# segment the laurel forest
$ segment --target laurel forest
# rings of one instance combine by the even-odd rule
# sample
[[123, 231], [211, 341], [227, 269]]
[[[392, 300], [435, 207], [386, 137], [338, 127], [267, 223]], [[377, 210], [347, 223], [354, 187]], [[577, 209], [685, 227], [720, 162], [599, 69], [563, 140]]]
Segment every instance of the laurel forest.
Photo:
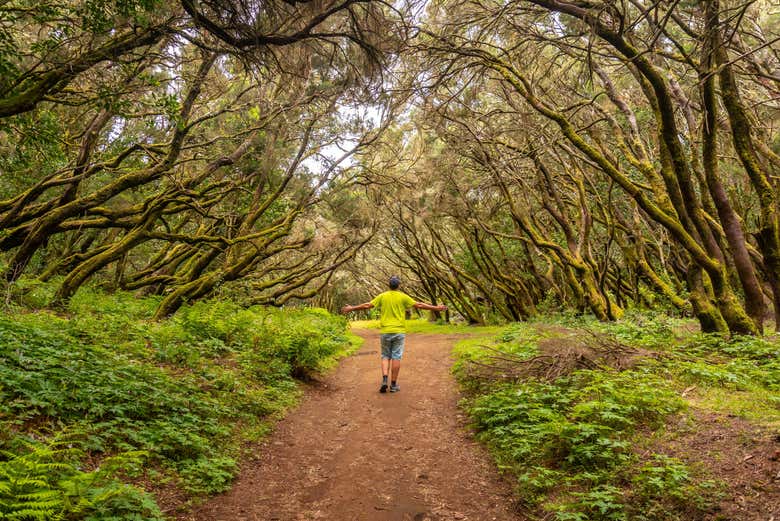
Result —
[[[397, 0], [9, 0], [0, 3], [0, 462], [0, 519], [174, 519], [207, 496], [229, 490], [249, 449], [297, 402], [307, 384], [332, 369], [361, 343], [338, 312], [345, 304], [369, 301], [396, 274], [413, 299], [449, 307], [410, 324], [410, 334], [457, 333], [454, 372], [473, 428], [515, 487], [522, 515], [532, 519], [718, 519], [748, 519], [721, 502], [742, 493], [709, 461], [649, 440], [687, 440], [682, 424], [702, 435], [711, 419], [739, 417], [728, 425], [768, 452], [780, 418], [778, 344], [774, 333], [780, 322], [780, 13], [772, 1]], [[777, 478], [761, 485], [768, 495], [755, 505], [780, 504]]]

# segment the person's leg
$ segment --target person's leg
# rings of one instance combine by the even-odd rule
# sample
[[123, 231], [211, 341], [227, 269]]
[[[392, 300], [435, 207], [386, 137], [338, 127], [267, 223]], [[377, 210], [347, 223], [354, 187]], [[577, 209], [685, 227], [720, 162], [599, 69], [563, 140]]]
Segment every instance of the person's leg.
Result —
[[400, 370], [401, 360], [399, 359], [396, 359], [392, 360], [392, 379], [391, 377], [392, 382], [396, 382], [397, 381]]
[[391, 357], [391, 383], [390, 392], [396, 392], [400, 390], [400, 388], [397, 383], [398, 376], [400, 371], [401, 361], [404, 349], [405, 339], [405, 334], [397, 334], [393, 339], [393, 343]]
[[386, 393], [388, 386], [388, 374], [390, 363], [392, 345], [390, 341], [389, 335], [380, 335], [381, 359], [382, 383], [379, 390], [380, 393]]
[[379, 391], [381, 393], [385, 393], [388, 388], [388, 372], [391, 360], [382, 356], [381, 362], [382, 380]]

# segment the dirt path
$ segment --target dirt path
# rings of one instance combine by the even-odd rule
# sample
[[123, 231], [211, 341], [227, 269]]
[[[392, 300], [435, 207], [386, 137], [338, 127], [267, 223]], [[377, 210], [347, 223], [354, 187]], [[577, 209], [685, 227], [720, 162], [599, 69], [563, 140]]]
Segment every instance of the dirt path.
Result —
[[457, 405], [458, 395], [456, 385], [450, 373], [450, 349], [459, 336], [408, 334], [400, 379], [401, 393], [378, 394], [379, 374], [378, 334], [374, 331], [355, 331], [367, 340], [358, 353], [346, 359], [321, 385], [309, 392], [301, 406], [280, 423], [276, 431], [257, 451], [257, 460], [246, 463], [232, 491], [215, 497], [180, 520], [266, 521], [279, 520], [386, 521], [519, 520], [512, 512], [511, 486], [499, 476], [484, 449], [471, 438]]

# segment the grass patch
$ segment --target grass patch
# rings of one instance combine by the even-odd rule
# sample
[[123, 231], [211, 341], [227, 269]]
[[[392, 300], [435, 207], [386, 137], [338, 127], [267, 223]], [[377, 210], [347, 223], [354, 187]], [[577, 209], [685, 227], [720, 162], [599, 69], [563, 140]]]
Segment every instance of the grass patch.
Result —
[[692, 405], [707, 410], [723, 414], [736, 416], [773, 429], [780, 428], [780, 396], [776, 393], [768, 394], [762, 389], [735, 391], [726, 388], [712, 387], [702, 387], [694, 390], [688, 394], [688, 398]]
[[679, 342], [666, 344], [663, 349], [667, 356], [658, 361], [658, 371], [674, 382], [679, 391], [688, 390], [686, 395], [694, 406], [718, 413], [737, 416], [765, 426], [776, 427], [780, 424], [780, 340], [776, 337], [757, 338], [753, 337], [738, 337], [728, 340], [716, 335], [693, 334]]
[[[451, 324], [432, 322], [425, 319], [413, 319], [406, 321], [407, 333], [448, 334], [494, 334], [503, 330], [505, 326], [476, 326], [465, 324]], [[350, 322], [351, 327], [355, 328], [372, 329], [380, 329], [379, 320], [360, 320]]]

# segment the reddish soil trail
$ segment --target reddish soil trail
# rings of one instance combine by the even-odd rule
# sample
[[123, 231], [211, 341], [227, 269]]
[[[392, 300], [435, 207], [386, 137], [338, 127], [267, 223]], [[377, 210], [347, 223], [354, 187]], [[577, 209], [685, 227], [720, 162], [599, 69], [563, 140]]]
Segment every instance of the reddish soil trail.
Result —
[[374, 331], [356, 331], [367, 340], [358, 353], [342, 361], [340, 366], [309, 392], [300, 407], [285, 418], [266, 442], [258, 446], [256, 459], [245, 463], [236, 484], [229, 493], [213, 498], [190, 513], [180, 516], [181, 520], [280, 521], [448, 521], [452, 520], [503, 521], [520, 519], [512, 510], [511, 486], [499, 476], [484, 449], [473, 440], [457, 407], [458, 395], [456, 384], [450, 373], [450, 349], [459, 336], [411, 334], [407, 336], [406, 348], [399, 381], [401, 393], [378, 394], [380, 380], [378, 334]]

